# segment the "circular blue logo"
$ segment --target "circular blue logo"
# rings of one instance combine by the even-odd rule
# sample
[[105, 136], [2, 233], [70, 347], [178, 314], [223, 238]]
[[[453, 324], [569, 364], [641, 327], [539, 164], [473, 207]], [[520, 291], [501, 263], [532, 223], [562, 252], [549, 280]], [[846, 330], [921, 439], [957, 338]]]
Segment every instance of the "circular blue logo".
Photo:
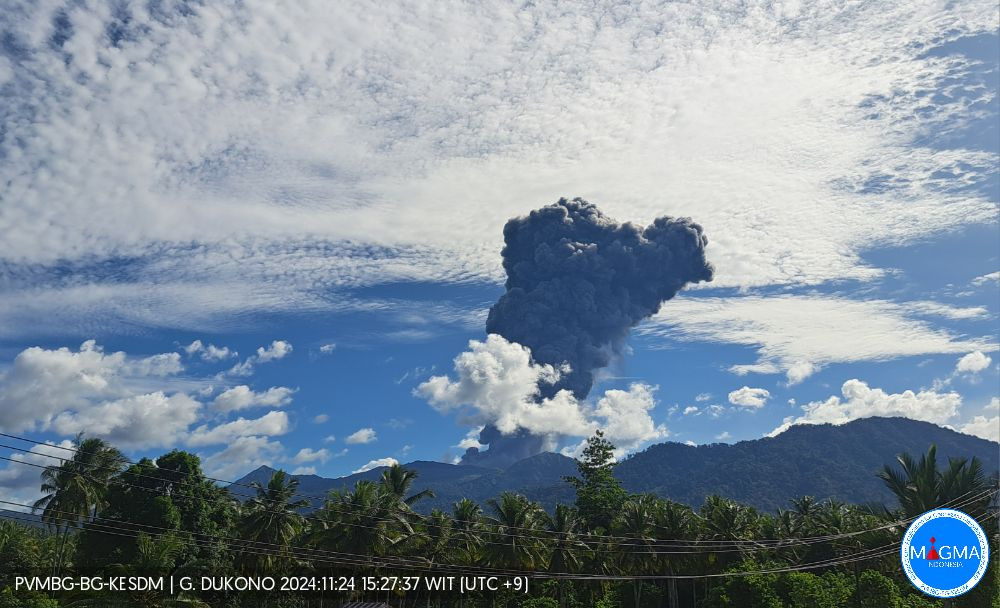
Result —
[[913, 585], [927, 595], [940, 598], [956, 597], [972, 589], [983, 578], [989, 563], [989, 545], [984, 531], [972, 517], [960, 511], [949, 509], [937, 509], [922, 514], [907, 529], [901, 545], [901, 557], [903, 570]]

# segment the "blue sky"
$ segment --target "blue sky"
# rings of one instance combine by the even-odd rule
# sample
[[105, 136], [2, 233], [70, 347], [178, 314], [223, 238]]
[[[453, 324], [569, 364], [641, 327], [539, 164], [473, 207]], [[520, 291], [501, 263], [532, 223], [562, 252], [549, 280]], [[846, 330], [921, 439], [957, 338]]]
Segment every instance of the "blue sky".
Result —
[[[538, 423], [568, 455], [580, 446], [580, 429], [606, 425], [624, 452], [663, 440], [705, 443], [758, 438], [796, 423], [836, 422], [872, 415], [905, 415], [999, 440], [997, 318], [1000, 313], [1000, 234], [998, 230], [998, 14], [995, 2], [927, 3], [867, 2], [846, 8], [806, 2], [573, 4], [439, 3], [426, 7], [208, 2], [101, 3], [15, 2], [0, 21], [0, 429], [60, 444], [79, 431], [106, 437], [136, 457], [177, 447], [198, 452], [210, 473], [232, 479], [261, 464], [334, 477], [390, 460], [453, 460], [475, 441], [477, 430], [533, 386], [531, 364], [503, 358], [505, 385], [476, 384], [462, 403], [435, 400], [430, 378], [448, 387], [462, 378], [453, 360], [468, 351], [474, 366], [502, 357], [497, 345], [483, 345], [486, 310], [503, 293], [502, 230], [506, 220], [566, 197], [583, 196], [617, 220], [645, 224], [662, 215], [690, 216], [704, 227], [716, 280], [686, 290], [632, 332], [625, 355], [606, 370], [586, 401], [564, 404], [578, 422], [552, 415]], [[36, 470], [11, 463], [0, 467], [0, 493], [26, 500], [37, 490]], [[17, 458], [47, 464], [43, 449]]]

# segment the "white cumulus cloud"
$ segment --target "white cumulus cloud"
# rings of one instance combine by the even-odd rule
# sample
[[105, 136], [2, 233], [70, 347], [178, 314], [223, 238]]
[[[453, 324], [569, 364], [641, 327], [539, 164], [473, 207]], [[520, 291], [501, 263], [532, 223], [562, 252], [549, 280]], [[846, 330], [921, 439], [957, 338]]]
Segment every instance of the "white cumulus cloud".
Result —
[[371, 443], [377, 440], [377, 435], [374, 429], [367, 427], [358, 430], [348, 436], [344, 440], [346, 444], [366, 444]]
[[777, 435], [795, 424], [842, 424], [857, 419], [875, 416], [911, 418], [941, 425], [948, 423], [957, 413], [963, 399], [956, 391], [944, 393], [930, 390], [916, 392], [909, 390], [898, 393], [888, 393], [878, 388], [872, 388], [866, 383], [857, 379], [845, 381], [841, 388], [841, 396], [831, 396], [827, 400], [811, 402], [802, 406], [803, 414], [797, 417], [789, 417], [768, 435]]
[[976, 351], [965, 355], [957, 361], [955, 369], [956, 373], [976, 374], [988, 368], [991, 362], [991, 358], [980, 351]]
[[[471, 340], [468, 349], [454, 359], [455, 379], [445, 376], [434, 376], [417, 387], [415, 394], [428, 400], [432, 407], [443, 413], [458, 412], [460, 422], [477, 425], [493, 424], [503, 433], [508, 434], [523, 429], [552, 438], [560, 436], [587, 437], [599, 428], [604, 429], [608, 437], [624, 448], [631, 448], [643, 442], [667, 436], [667, 429], [651, 420], [650, 411], [657, 405], [653, 395], [655, 387], [640, 383], [632, 384], [628, 390], [613, 389], [605, 392], [592, 406], [578, 400], [568, 391], [562, 390], [551, 398], [539, 399], [540, 383], [552, 383], [558, 380], [561, 370], [549, 365], [536, 364], [531, 359], [530, 349], [492, 333], [485, 341]], [[467, 447], [475, 447], [471, 441], [466, 441]]]
[[291, 460], [296, 464], [303, 464], [313, 462], [319, 462], [324, 463], [332, 456], [328, 449], [323, 448], [316, 450], [307, 447], [299, 450]]
[[203, 459], [203, 466], [206, 474], [212, 477], [225, 480], [232, 480], [263, 465], [272, 466], [281, 459], [284, 449], [280, 442], [270, 440], [266, 437], [253, 436], [235, 438], [225, 449], [209, 455]]
[[[34, 446], [28, 452], [14, 452], [9, 456], [14, 462], [8, 462], [0, 467], [0, 499], [25, 505], [30, 505], [42, 496], [40, 489], [42, 467], [57, 465], [64, 459], [72, 456], [72, 452], [62, 448], [73, 448], [72, 441], [64, 440], [57, 444], [49, 443]], [[7, 504], [0, 504], [0, 509], [19, 511], [29, 511], [29, 509]]]
[[762, 388], [752, 388], [744, 385], [742, 388], [733, 391], [728, 394], [728, 399], [731, 404], [751, 408], [760, 408], [764, 406], [766, 402], [770, 397], [770, 392]]
[[640, 383], [633, 383], [627, 391], [615, 389], [609, 390], [598, 400], [592, 412], [592, 418], [598, 419], [598, 426], [604, 430], [605, 435], [619, 450], [628, 451], [643, 443], [667, 437], [669, 433], [665, 425], [655, 423], [651, 417], [650, 413], [657, 403], [654, 397], [655, 387]]
[[293, 348], [289, 342], [282, 340], [274, 340], [269, 346], [257, 348], [257, 361], [263, 363], [284, 358], [292, 352]]
[[395, 458], [389, 457], [384, 457], [386, 458], [375, 459], [368, 462], [352, 472], [354, 474], [365, 472], [380, 467], [389, 467], [398, 464], [398, 462]]
[[49, 430], [68, 437], [81, 432], [102, 437], [126, 447], [167, 446], [179, 440], [200, 414], [202, 406], [184, 390], [200, 388], [200, 382], [173, 377], [181, 369], [178, 353], [165, 353], [142, 357], [129, 356], [123, 352], [106, 353], [94, 340], [87, 340], [76, 351], [65, 347], [53, 349], [30, 347], [19, 352], [10, 367], [0, 374], [0, 427], [8, 431]]
[[198, 354], [202, 360], [211, 362], [218, 361], [237, 356], [237, 352], [231, 350], [227, 347], [218, 347], [213, 344], [209, 344], [205, 345], [201, 340], [197, 339], [182, 348], [188, 356], [192, 356]]
[[289, 404], [294, 390], [286, 387], [272, 387], [264, 391], [256, 392], [245, 385], [239, 385], [223, 391], [215, 398], [212, 405], [213, 409], [223, 412], [228, 412], [257, 407], [279, 407]]
[[286, 433], [291, 429], [287, 414], [282, 411], [272, 411], [256, 419], [246, 419], [241, 417], [235, 420], [211, 427], [204, 425], [197, 427], [187, 439], [187, 444], [191, 446], [199, 446], [229, 443], [235, 439], [248, 436], [278, 436]]
[[202, 407], [200, 403], [183, 393], [167, 396], [162, 391], [101, 402], [87, 407], [62, 412], [52, 419], [51, 429], [65, 437], [81, 432], [93, 436], [99, 436], [121, 447], [134, 448], [166, 447], [174, 445], [184, 437], [190, 425], [197, 421]]
[[974, 417], [965, 424], [958, 426], [958, 430], [964, 433], [976, 436], [996, 442], [1000, 442], [1000, 416], [995, 416], [989, 417], [980, 415]]

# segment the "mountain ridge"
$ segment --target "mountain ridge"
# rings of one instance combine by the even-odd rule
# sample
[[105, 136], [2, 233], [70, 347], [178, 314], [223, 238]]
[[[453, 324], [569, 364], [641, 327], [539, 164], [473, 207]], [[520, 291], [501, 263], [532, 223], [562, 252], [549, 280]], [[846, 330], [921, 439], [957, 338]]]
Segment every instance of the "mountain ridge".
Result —
[[[929, 423], [903, 418], [870, 417], [838, 425], [797, 425], [774, 437], [740, 441], [733, 444], [717, 443], [692, 446], [675, 442], [657, 443], [618, 462], [614, 472], [628, 492], [651, 493], [697, 507], [710, 494], [717, 494], [769, 511], [786, 506], [789, 500], [808, 494], [820, 499], [833, 498], [847, 502], [892, 504], [893, 496], [875, 475], [885, 464], [894, 465], [896, 456], [904, 451], [916, 455], [923, 454], [932, 443], [937, 446], [940, 467], [950, 457], [979, 458], [987, 475], [1000, 470], [1000, 444]], [[576, 473], [576, 460], [559, 454], [542, 452], [501, 469], [418, 460], [404, 465], [419, 473], [412, 491], [431, 489], [436, 497], [418, 502], [416, 506], [422, 513], [434, 508], [450, 510], [452, 504], [463, 497], [482, 503], [504, 491], [516, 491], [552, 510], [557, 502], [570, 503], [575, 499], [572, 487], [562, 479]], [[309, 474], [292, 476], [300, 480], [299, 494], [318, 497], [312, 501], [314, 509], [329, 491], [350, 489], [359, 480], [378, 480], [384, 467], [332, 479]], [[265, 485], [274, 469], [260, 466], [229, 487], [235, 496], [248, 497], [252, 491], [239, 485], [257, 481]]]

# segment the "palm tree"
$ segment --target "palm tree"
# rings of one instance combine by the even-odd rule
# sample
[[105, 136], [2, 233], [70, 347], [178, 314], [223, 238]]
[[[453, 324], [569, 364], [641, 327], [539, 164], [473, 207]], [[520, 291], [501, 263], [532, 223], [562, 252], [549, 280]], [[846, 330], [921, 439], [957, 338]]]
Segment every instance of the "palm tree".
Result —
[[743, 541], [754, 537], [757, 530], [759, 517], [755, 509], [728, 499], [713, 495], [706, 498], [701, 510], [706, 538], [713, 540], [723, 540], [736, 542]]
[[99, 510], [104, 507], [109, 481], [123, 470], [128, 461], [122, 453], [100, 438], [83, 438], [82, 433], [73, 440], [73, 456], [56, 464], [46, 467], [41, 474], [41, 490], [45, 495], [33, 504], [33, 511], [42, 510], [42, 520], [62, 536], [55, 566], [57, 573], [62, 564], [63, 558], [62, 551], [70, 529], [79, 525], [80, 521], [96, 517]]
[[397, 496], [385, 491], [383, 487], [370, 480], [357, 481], [353, 491], [335, 491], [331, 493], [322, 509], [315, 514], [320, 523], [315, 524], [309, 536], [309, 541], [342, 552], [376, 556], [383, 555], [393, 546], [414, 534], [410, 513], [400, 510]]
[[[654, 533], [657, 540], [691, 540], [697, 535], [697, 517], [691, 507], [667, 500], [658, 500], [655, 505], [654, 514], [655, 529]], [[678, 556], [666, 554], [660, 558], [668, 575], [675, 575], [680, 571], [677, 567], [681, 560]], [[676, 608], [679, 604], [679, 598], [677, 586], [677, 579], [671, 578], [668, 582], [667, 596], [669, 608]]]
[[[289, 476], [282, 469], [273, 473], [266, 487], [257, 482], [252, 483], [257, 495], [246, 504], [240, 528], [242, 536], [246, 540], [267, 545], [269, 555], [255, 555], [253, 561], [264, 571], [269, 571], [289, 559], [287, 548], [302, 530], [304, 519], [299, 511], [308, 506], [308, 500], [292, 500], [298, 489], [299, 481]], [[274, 546], [279, 548], [279, 555], [270, 554]], [[247, 558], [251, 557], [251, 553], [247, 552]]]
[[483, 527], [481, 507], [475, 502], [467, 498], [463, 499], [453, 504], [452, 520], [453, 536], [459, 548], [460, 557], [468, 564], [475, 563], [483, 543], [481, 535]]
[[[652, 560], [651, 555], [654, 543], [656, 497], [647, 495], [630, 498], [624, 505], [621, 513], [614, 521], [613, 528], [618, 535], [633, 539], [620, 555], [620, 566], [626, 574], [642, 574], [646, 573]], [[643, 580], [637, 578], [632, 581], [634, 606], [640, 606]]]
[[498, 499], [491, 499], [488, 503], [494, 515], [487, 519], [496, 532], [495, 539], [489, 546], [487, 553], [487, 560], [490, 565], [498, 568], [521, 569], [534, 569], [543, 559], [539, 538], [531, 532], [539, 528], [544, 513], [539, 505], [518, 494], [509, 491], [501, 493]]
[[437, 563], [446, 562], [452, 553], [453, 528], [451, 520], [448, 515], [438, 509], [434, 509], [427, 519], [423, 534], [423, 542], [421, 548], [421, 556], [432, 565]]
[[812, 496], [806, 496], [792, 500], [793, 510], [792, 510], [796, 534], [802, 536], [812, 536], [815, 528], [815, 521], [819, 507], [818, 501]]
[[[544, 515], [545, 528], [554, 538], [550, 549], [548, 571], [554, 573], [571, 573], [579, 571], [582, 562], [582, 554], [587, 551], [587, 544], [580, 539], [577, 533], [582, 524], [575, 509], [563, 504], [558, 504], [552, 516]], [[560, 608], [565, 606], [565, 581], [558, 578], [558, 596]]]
[[[907, 453], [900, 454], [897, 458], [901, 471], [887, 465], [877, 475], [896, 496], [905, 517], [911, 518], [931, 510], [980, 494], [990, 489], [990, 481], [983, 473], [982, 464], [977, 458], [967, 459], [950, 458], [948, 465], [942, 472], [937, 469], [936, 447], [933, 443], [926, 453], [917, 460]], [[980, 515], [988, 500], [984, 498], [962, 509], [975, 516]]]
[[435, 496], [432, 490], [426, 489], [410, 496], [406, 496], [418, 475], [417, 471], [405, 468], [398, 464], [394, 464], [382, 472], [380, 484], [384, 491], [396, 498], [403, 509], [409, 511], [413, 504], [425, 498], [431, 498]]
[[[109, 569], [119, 576], [140, 576], [152, 573], [162, 573], [172, 571], [183, 548], [183, 543], [179, 537], [169, 533], [155, 537], [143, 532], [139, 532], [136, 541], [136, 553], [128, 562], [112, 564]], [[128, 593], [138, 606], [158, 607], [164, 605], [163, 590], [141, 590]]]

